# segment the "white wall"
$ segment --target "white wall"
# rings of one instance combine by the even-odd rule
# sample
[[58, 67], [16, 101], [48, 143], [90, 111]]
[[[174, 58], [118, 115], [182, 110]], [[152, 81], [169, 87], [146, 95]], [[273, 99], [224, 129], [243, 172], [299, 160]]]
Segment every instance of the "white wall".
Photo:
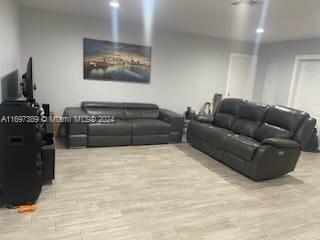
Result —
[[[14, 0], [0, 0], [0, 79], [7, 74], [19, 68], [20, 52], [20, 48], [19, 31], [20, 33], [19, 24], [19, 10], [17, 5]], [[0, 100], [1, 98], [1, 88], [0, 90]]]
[[264, 81], [265, 81], [267, 66], [267, 62], [271, 59], [275, 58], [279, 59], [280, 65], [280, 74], [279, 78], [280, 80], [277, 84], [277, 88], [275, 96], [275, 104], [287, 105], [289, 94], [295, 59], [296, 55], [320, 55], [320, 39], [312, 39], [314, 40], [309, 40], [289, 41], [276, 43], [264, 44], [261, 49], [258, 62], [258, 67], [255, 85], [254, 100], [259, 102], [261, 99]]
[[[34, 60], [34, 75], [38, 90], [36, 94], [37, 100], [42, 103], [50, 103], [54, 112], [61, 114], [65, 106], [79, 106], [80, 102], [86, 100], [144, 102], [152, 102], [181, 113], [185, 111], [187, 106], [192, 106], [199, 109], [205, 101], [210, 101], [215, 93], [220, 92], [224, 93], [225, 89], [230, 52], [250, 53], [253, 48], [251, 44], [186, 34], [158, 31], [154, 32], [151, 84], [128, 83], [101, 81], [89, 81], [83, 79], [83, 37], [105, 40], [112, 40], [108, 23], [98, 20], [62, 15], [23, 7], [21, 16], [22, 34], [22, 61], [25, 66], [27, 56], [32, 56]], [[119, 42], [139, 44], [144, 44], [143, 31], [136, 26], [120, 25]]]

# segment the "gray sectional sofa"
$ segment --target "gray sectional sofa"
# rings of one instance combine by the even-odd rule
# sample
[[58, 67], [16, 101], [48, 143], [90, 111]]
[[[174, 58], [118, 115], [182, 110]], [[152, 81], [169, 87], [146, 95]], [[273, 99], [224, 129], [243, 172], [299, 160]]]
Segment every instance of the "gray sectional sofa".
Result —
[[156, 104], [132, 103], [93, 102], [82, 102], [81, 107], [73, 108], [66, 108], [64, 112], [64, 118], [69, 120], [65, 121], [66, 141], [67, 147], [71, 148], [86, 147], [105, 147], [110, 146], [133, 145], [176, 143], [181, 142], [183, 132], [184, 118], [180, 115], [165, 109], [160, 109]]

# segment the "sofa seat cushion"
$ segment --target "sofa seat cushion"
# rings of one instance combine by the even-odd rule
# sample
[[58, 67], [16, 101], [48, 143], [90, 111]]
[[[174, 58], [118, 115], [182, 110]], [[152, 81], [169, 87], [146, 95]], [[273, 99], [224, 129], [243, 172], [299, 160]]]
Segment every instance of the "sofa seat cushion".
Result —
[[210, 144], [210, 145], [220, 149], [223, 149], [225, 139], [228, 135], [233, 134], [232, 131], [212, 125], [208, 127], [207, 127], [204, 140]]
[[247, 161], [251, 161], [252, 158], [255, 152], [260, 145], [260, 143], [252, 138], [240, 135], [233, 134], [229, 134], [225, 140], [224, 145], [223, 147], [225, 151], [235, 156]]
[[132, 127], [132, 134], [133, 136], [138, 135], [169, 135], [170, 133], [170, 125], [167, 123], [161, 120], [157, 119], [132, 119], [128, 121], [131, 123]]
[[103, 123], [89, 124], [88, 127], [88, 135], [91, 136], [118, 136], [131, 135], [131, 123], [127, 121], [123, 120], [115, 120], [115, 122], [113, 123], [107, 123], [109, 124]]

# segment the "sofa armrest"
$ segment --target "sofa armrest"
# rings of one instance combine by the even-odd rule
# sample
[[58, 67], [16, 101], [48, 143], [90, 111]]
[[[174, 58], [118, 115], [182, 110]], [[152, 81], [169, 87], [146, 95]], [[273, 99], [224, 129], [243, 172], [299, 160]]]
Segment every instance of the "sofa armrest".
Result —
[[80, 108], [66, 108], [63, 114], [65, 131], [66, 145], [69, 148], [73, 148], [86, 147], [87, 145], [87, 125], [86, 121], [90, 116], [84, 111]]
[[302, 150], [305, 150], [312, 135], [315, 127], [316, 127], [316, 120], [313, 118], [306, 118], [299, 128], [294, 137], [294, 141], [295, 139], [301, 146]]
[[183, 133], [184, 123], [184, 117], [181, 115], [166, 109], [160, 109], [159, 118], [164, 121], [170, 124], [170, 132], [171, 130], [170, 137], [170, 141], [173, 142], [181, 142], [182, 137]]
[[295, 141], [287, 139], [272, 138], [268, 138], [263, 140], [262, 145], [270, 145], [279, 148], [299, 148], [299, 144]]
[[250, 172], [250, 177], [256, 181], [261, 180], [266, 180], [276, 178], [286, 174], [294, 170], [301, 153], [300, 145], [296, 142], [292, 140], [281, 139], [273, 138], [268, 138], [270, 139], [265, 139], [259, 147], [255, 152], [252, 160]]
[[87, 124], [85, 123], [85, 119], [90, 116], [84, 111], [80, 108], [66, 108], [63, 114], [63, 118], [65, 119], [66, 135], [74, 135], [87, 134]]
[[204, 116], [202, 115], [198, 115], [194, 118], [199, 122], [206, 123], [213, 123], [214, 119], [214, 116], [212, 115], [208, 115]]

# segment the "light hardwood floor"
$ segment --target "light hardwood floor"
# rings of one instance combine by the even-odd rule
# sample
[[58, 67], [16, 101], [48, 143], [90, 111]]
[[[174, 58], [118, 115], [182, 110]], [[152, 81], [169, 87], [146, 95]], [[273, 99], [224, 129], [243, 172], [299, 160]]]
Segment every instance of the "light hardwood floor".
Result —
[[164, 145], [133, 147], [119, 147], [71, 150], [58, 149], [56, 158], [56, 179], [52, 185], [45, 186], [38, 202], [38, 211], [34, 213], [18, 214], [16, 210], [0, 209], [0, 240], [50, 240], [54, 239], [73, 240], [149, 240], [153, 239], [162, 240], [276, 240], [316, 240], [320, 239], [320, 154], [304, 153], [295, 172], [275, 180], [256, 183], [184, 143], [177, 145]]

